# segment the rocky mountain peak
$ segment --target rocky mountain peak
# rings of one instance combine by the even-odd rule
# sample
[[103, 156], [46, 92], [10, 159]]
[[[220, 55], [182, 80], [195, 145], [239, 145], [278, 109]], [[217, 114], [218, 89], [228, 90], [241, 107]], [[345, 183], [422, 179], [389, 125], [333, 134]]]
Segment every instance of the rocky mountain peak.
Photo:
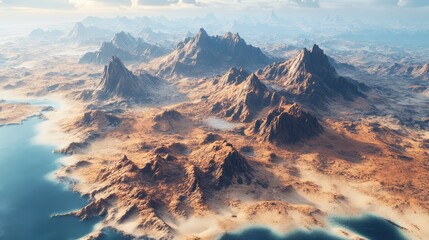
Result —
[[310, 51], [305, 48], [302, 50], [298, 56], [294, 58], [294, 62], [293, 66], [296, 68], [292, 70], [303, 71], [307, 73], [316, 74], [321, 76], [325, 76], [336, 77], [337, 75], [335, 68], [332, 65], [327, 56], [322, 49], [320, 49], [318, 45], [314, 44], [312, 50]]
[[360, 85], [358, 82], [348, 78], [338, 76], [337, 72], [328, 57], [320, 47], [315, 44], [311, 50], [304, 49], [296, 56], [286, 61], [277, 63], [270, 65], [258, 73], [259, 77], [269, 80], [274, 80], [284, 87], [288, 93], [312, 104], [321, 106], [328, 102], [330, 99], [339, 95], [348, 100], [352, 100], [357, 97], [362, 97], [366, 96], [359, 90]]
[[137, 40], [129, 33], [125, 33], [124, 31], [120, 31], [122, 32], [116, 33], [111, 42], [112, 44], [121, 49], [125, 50], [130, 51], [135, 48], [136, 44], [137, 46]]
[[262, 92], [267, 90], [267, 88], [260, 80], [256, 75], [257, 74], [253, 73], [246, 79], [247, 85], [247, 89], [251, 91], [262, 91]]
[[245, 183], [250, 184], [253, 175], [252, 172], [254, 171], [244, 156], [241, 155], [234, 147], [234, 146], [226, 141], [216, 141], [201, 150], [202, 157], [203, 169], [205, 173], [211, 175], [211, 184], [217, 189], [227, 187], [234, 183], [242, 184]]
[[211, 71], [217, 72], [226, 70], [232, 67], [243, 67], [247, 69], [255, 69], [260, 67], [269, 63], [270, 59], [262, 53], [260, 49], [247, 44], [238, 34], [227, 33], [223, 36], [209, 36], [204, 29], [200, 29], [194, 38], [188, 38], [177, 45], [176, 49], [160, 62], [160, 68], [159, 73], [164, 74], [173, 75], [177, 74], [182, 75], [193, 75], [206, 74]]
[[108, 65], [104, 67], [103, 77], [98, 87], [97, 92], [99, 98], [103, 99], [113, 97], [130, 98], [143, 100], [148, 98], [150, 93], [150, 88], [153, 87], [153, 82], [151, 79], [149, 80], [142, 79], [135, 75], [125, 67], [125, 66], [117, 56], [113, 56]]
[[236, 33], [234, 34], [230, 32], [228, 32], [224, 34], [223, 39], [228, 40], [229, 40], [234, 43], [237, 43], [241, 41], [245, 41], [240, 37], [239, 33]]
[[72, 30], [69, 32], [68, 37], [69, 38], [78, 38], [85, 34], [86, 28], [81, 22], [76, 22]]
[[296, 143], [301, 141], [318, 135], [323, 132], [323, 128], [315, 117], [304, 111], [297, 104], [293, 104], [287, 108], [278, 108], [271, 111], [266, 118], [255, 121], [254, 125], [250, 129], [250, 133], [260, 135], [264, 141], [266, 141], [278, 144], [285, 144]]
[[209, 102], [213, 113], [226, 118], [232, 121], [249, 122], [263, 109], [269, 107], [276, 107], [288, 101], [282, 92], [277, 92], [268, 88], [254, 73], [250, 74], [243, 69], [231, 68], [225, 75], [221, 77], [215, 91], [213, 93], [209, 98]]
[[230, 68], [226, 74], [222, 77], [223, 82], [226, 84], [239, 84], [243, 82], [249, 75], [249, 73], [242, 68], [238, 68], [232, 67], [234, 68]]
[[208, 35], [205, 29], [204, 28], [200, 28], [197, 34], [195, 35], [197, 36], [204, 37], [208, 37]]
[[196, 35], [195, 35], [194, 39], [194, 43], [197, 44], [203, 44], [207, 42], [207, 40], [208, 42], [210, 37], [207, 33], [204, 28], [200, 28], [200, 29]]

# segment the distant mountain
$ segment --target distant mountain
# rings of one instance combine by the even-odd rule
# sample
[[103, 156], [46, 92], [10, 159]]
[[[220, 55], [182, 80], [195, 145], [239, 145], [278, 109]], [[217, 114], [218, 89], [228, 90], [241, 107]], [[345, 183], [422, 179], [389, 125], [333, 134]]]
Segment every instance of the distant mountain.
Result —
[[173, 35], [167, 34], [169, 33], [159, 32], [155, 32], [150, 28], [146, 27], [146, 28], [141, 29], [138, 34], [138, 36], [144, 40], [144, 41], [154, 43], [160, 44], [163, 46], [173, 44], [177, 42], [177, 41], [172, 42]]
[[81, 45], [92, 44], [96, 44], [102, 42], [103, 40], [111, 38], [112, 34], [112, 32], [106, 29], [102, 29], [92, 26], [88, 27], [79, 22], [74, 25], [74, 26], [72, 30], [68, 33], [65, 40], [71, 42]]
[[126, 33], [123, 31], [120, 32], [115, 34], [115, 35], [111, 41], [112, 44], [118, 48], [119, 48], [126, 51], [133, 51], [139, 43], [140, 42], [129, 33]]
[[106, 64], [112, 56], [116, 56], [125, 61], [141, 61], [150, 59], [156, 57], [158, 57], [166, 53], [166, 50], [158, 46], [149, 44], [145, 42], [140, 38], [136, 39], [130, 33], [121, 32], [116, 34], [110, 42], [104, 42], [99, 50], [95, 52], [89, 52], [84, 55], [79, 61], [79, 63], [87, 63]]
[[159, 65], [159, 73], [171, 75], [177, 74], [182, 75], [207, 74], [207, 70], [216, 72], [223, 71], [231, 67], [241, 67], [253, 70], [270, 63], [270, 59], [262, 53], [260, 49], [247, 44], [238, 34], [227, 33], [223, 36], [209, 36], [204, 29], [201, 29], [194, 37], [188, 38], [184, 41], [179, 43], [174, 51], [162, 60]]
[[94, 52], [89, 52], [84, 54], [79, 61], [79, 63], [87, 63], [104, 64], [108, 63], [112, 56], [116, 56], [121, 59], [123, 59], [127, 61], [132, 61], [137, 60], [137, 57], [132, 54], [117, 47], [113, 44], [109, 42], [103, 42], [102, 46], [101, 47], [98, 51]]
[[385, 66], [381, 65], [374, 68], [370, 69], [370, 73], [379, 75], [383, 76], [396, 77], [407, 78], [418, 79], [429, 80], [429, 63], [423, 64], [425, 65], [412, 64], [398, 63], [394, 63], [394, 64], [387, 66]]
[[143, 74], [139, 76], [134, 75], [133, 73], [126, 68], [119, 58], [113, 57], [107, 66], [105, 66], [102, 79], [100, 83], [95, 92], [98, 99], [116, 98], [115, 97], [126, 99], [130, 99], [138, 101], [149, 101], [153, 95], [154, 90], [160, 83], [159, 79], [148, 74]]
[[288, 102], [281, 92], [278, 92], [268, 88], [265, 84], [261, 82], [255, 74], [250, 74], [241, 68], [231, 68], [227, 73], [220, 77], [216, 84], [215, 89], [212, 94], [208, 99], [212, 106], [212, 112], [233, 121], [248, 122], [252, 120], [261, 110], [267, 107], [274, 107], [286, 102]]
[[250, 127], [249, 132], [261, 136], [263, 140], [269, 142], [277, 144], [285, 144], [296, 143], [323, 133], [323, 128], [315, 117], [305, 112], [297, 104], [293, 104], [286, 108], [285, 107], [273, 109], [265, 118], [255, 121], [254, 125]]
[[51, 39], [55, 40], [60, 37], [64, 34], [62, 31], [58, 30], [44, 30], [40, 28], [36, 29], [34, 29], [29, 35], [29, 37], [33, 38], [42, 39], [47, 39], [47, 40]]
[[352, 79], [344, 77], [338, 75], [336, 70], [322, 50], [315, 44], [311, 51], [304, 48], [298, 55], [286, 61], [275, 63], [266, 67], [265, 69], [258, 71], [258, 75], [263, 79], [272, 80], [283, 86], [287, 93], [298, 98], [309, 102], [313, 104], [320, 105], [327, 102], [332, 98], [338, 95], [342, 96], [344, 99], [351, 100], [357, 97], [364, 97], [365, 95], [359, 90], [363, 85]]

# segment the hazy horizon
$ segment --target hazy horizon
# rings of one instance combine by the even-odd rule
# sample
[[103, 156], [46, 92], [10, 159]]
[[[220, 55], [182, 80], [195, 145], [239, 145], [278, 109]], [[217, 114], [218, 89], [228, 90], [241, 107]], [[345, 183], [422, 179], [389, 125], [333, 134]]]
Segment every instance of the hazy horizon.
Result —
[[[382, 25], [387, 28], [398, 29], [414, 28], [408, 30], [428, 30], [429, 26], [425, 23], [429, 22], [429, 1], [403, 0], [399, 1], [393, 0], [353, 0], [346, 3], [336, 0], [302, 0], [274, 1], [269, 3], [259, 0], [216, 1], [206, 0], [182, 0], [178, 1], [170, 0], [163, 1], [141, 0], [111, 0], [107, 1], [95, 0], [91, 1], [75, 0], [51, 0], [39, 1], [21, 0], [17, 1], [3, 0], [0, 4], [0, 28], [9, 29], [44, 26], [81, 21], [88, 16], [106, 17], [110, 18], [121, 17], [163, 16], [169, 18], [184, 18], [201, 17], [209, 14], [213, 14], [231, 19], [240, 19], [240, 17], [251, 15], [256, 20], [264, 19], [272, 13], [286, 20], [296, 20], [313, 21], [314, 26], [328, 17], [341, 19], [343, 21], [354, 22], [358, 21], [365, 25], [372, 26]], [[283, 22], [288, 25], [288, 21]]]

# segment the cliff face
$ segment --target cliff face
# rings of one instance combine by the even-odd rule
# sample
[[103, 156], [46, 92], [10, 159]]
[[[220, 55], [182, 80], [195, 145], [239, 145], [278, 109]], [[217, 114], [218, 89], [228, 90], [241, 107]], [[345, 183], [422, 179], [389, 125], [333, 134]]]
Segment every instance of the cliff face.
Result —
[[232, 67], [241, 67], [251, 69], [255, 69], [271, 62], [268, 57], [264, 55], [260, 49], [247, 44], [238, 34], [227, 33], [223, 36], [209, 36], [204, 29], [201, 29], [195, 37], [188, 38], [183, 42], [179, 43], [174, 51], [165, 58], [160, 65], [159, 73], [173, 75], [190, 75], [202, 73], [208, 71], [217, 71], [226, 69]]
[[318, 135], [323, 132], [323, 128], [315, 117], [305, 112], [297, 105], [293, 104], [289, 109], [280, 108], [272, 110], [264, 119], [257, 120], [249, 130], [252, 133], [261, 136], [263, 140], [277, 144], [285, 144], [296, 143], [301, 141]]
[[366, 96], [359, 90], [359, 83], [353, 80], [339, 76], [326, 55], [317, 45], [314, 45], [311, 51], [304, 49], [296, 56], [288, 61], [276, 63], [268, 66], [258, 73], [260, 77], [278, 82], [290, 94], [316, 105], [320, 105], [326, 103], [332, 98], [338, 95], [343, 97], [344, 99], [351, 100], [357, 97], [362, 97]]

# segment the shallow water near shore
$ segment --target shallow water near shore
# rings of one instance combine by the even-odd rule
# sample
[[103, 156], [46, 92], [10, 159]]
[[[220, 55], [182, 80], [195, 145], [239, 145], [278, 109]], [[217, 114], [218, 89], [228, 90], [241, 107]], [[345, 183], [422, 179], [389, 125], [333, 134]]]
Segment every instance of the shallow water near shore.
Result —
[[0, 239], [30, 239], [34, 240], [67, 239], [77, 239], [92, 231], [95, 221], [82, 221], [74, 217], [51, 217], [52, 214], [63, 213], [80, 208], [86, 205], [87, 201], [74, 192], [68, 190], [65, 185], [48, 180], [46, 176], [59, 167], [56, 160], [61, 156], [53, 153], [54, 147], [34, 144], [32, 140], [37, 133], [36, 126], [44, 120], [34, 117], [25, 121], [20, 125], [7, 126], [0, 128]]

